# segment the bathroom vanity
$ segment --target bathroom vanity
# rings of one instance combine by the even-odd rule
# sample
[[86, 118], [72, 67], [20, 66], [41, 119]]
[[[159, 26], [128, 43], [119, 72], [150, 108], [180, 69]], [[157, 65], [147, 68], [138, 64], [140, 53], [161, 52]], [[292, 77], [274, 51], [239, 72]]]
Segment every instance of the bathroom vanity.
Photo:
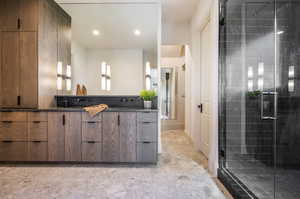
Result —
[[116, 163], [120, 162], [129, 163], [155, 163], [157, 159], [158, 123], [157, 125], [158, 114], [157, 110], [150, 110], [126, 108], [113, 108], [92, 117], [80, 108], [53, 108], [49, 109], [21, 109], [15, 110], [0, 109], [0, 161], [4, 161], [63, 162], [97, 162]]

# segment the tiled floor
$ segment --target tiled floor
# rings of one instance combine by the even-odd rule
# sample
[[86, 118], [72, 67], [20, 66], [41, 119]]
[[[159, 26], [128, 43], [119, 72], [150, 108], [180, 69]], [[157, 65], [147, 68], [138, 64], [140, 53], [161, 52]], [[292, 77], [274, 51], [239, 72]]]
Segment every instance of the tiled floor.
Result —
[[58, 199], [68, 199], [111, 198], [115, 199], [119, 198], [130, 199], [212, 199], [225, 199], [224, 195], [218, 188], [214, 181], [203, 167], [207, 165], [205, 158], [194, 151], [188, 138], [180, 131], [169, 131], [163, 133], [163, 153], [160, 157], [158, 165], [104, 165], [100, 164], [86, 165], [2, 165], [0, 168], [0, 198], [3, 199]]

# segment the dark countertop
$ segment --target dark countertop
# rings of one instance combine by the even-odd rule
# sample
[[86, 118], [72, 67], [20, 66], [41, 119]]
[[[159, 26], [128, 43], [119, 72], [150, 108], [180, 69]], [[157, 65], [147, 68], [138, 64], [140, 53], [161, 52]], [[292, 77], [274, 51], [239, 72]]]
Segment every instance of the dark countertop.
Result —
[[[39, 108], [27, 109], [9, 108], [0, 108], [0, 112], [44, 112], [42, 111], [49, 112], [82, 112], [84, 111], [83, 108], [79, 107], [66, 107], [68, 108], [62, 107], [53, 107], [49, 108]], [[131, 108], [125, 107], [112, 107], [107, 110], [103, 111], [106, 112], [158, 112], [158, 109], [151, 109], [135, 108], [129, 107]]]

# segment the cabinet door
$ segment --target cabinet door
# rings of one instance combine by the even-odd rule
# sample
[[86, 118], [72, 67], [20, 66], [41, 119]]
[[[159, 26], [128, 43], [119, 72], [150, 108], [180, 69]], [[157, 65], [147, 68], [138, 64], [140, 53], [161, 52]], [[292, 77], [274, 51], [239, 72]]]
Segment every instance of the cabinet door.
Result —
[[20, 23], [20, 30], [23, 31], [37, 31], [38, 15], [38, 0], [19, 0], [20, 2], [20, 9], [19, 13]]
[[3, 94], [2, 87], [2, 77], [3, 79], [2, 74], [2, 38], [1, 23], [1, 2], [0, 5], [0, 94], [1, 92], [0, 99], [0, 107], [2, 107], [2, 98]]
[[66, 117], [66, 121], [65, 138], [65, 160], [68, 161], [81, 161], [81, 128], [82, 130], [81, 123], [81, 114], [79, 111], [78, 113], [74, 112], [68, 112], [70, 113], [65, 113]]
[[103, 115], [103, 134], [102, 132], [103, 143], [102, 160], [105, 162], [119, 162], [120, 160], [120, 144], [119, 123], [119, 114], [115, 112], [104, 112]]
[[137, 130], [136, 113], [127, 113], [123, 112], [125, 113], [119, 113], [120, 115], [120, 155], [120, 161], [123, 162], [135, 162], [137, 158], [136, 150], [137, 136]]
[[2, 74], [1, 78], [2, 82], [2, 106], [5, 107], [14, 107], [18, 106], [19, 87], [20, 83], [19, 72], [20, 74], [19, 59], [19, 32], [2, 32]]
[[48, 115], [48, 160], [51, 161], [64, 161], [65, 159], [65, 130], [66, 118], [65, 113], [61, 112], [49, 112]]
[[3, 30], [10, 31], [18, 31], [19, 29], [19, 24], [18, 24], [20, 5], [20, 0], [1, 0], [3, 5], [3, 10], [2, 8], [3, 14]]
[[26, 142], [5, 142], [1, 141], [0, 144], [0, 161], [27, 161], [28, 159], [28, 143]]
[[46, 161], [48, 160], [47, 155], [47, 142], [33, 141], [32, 141], [28, 143], [28, 160], [31, 161]]
[[20, 88], [20, 101], [21, 107], [28, 108], [37, 108], [38, 104], [38, 84], [37, 79], [38, 81], [37, 50], [37, 33], [35, 32], [20, 32]]

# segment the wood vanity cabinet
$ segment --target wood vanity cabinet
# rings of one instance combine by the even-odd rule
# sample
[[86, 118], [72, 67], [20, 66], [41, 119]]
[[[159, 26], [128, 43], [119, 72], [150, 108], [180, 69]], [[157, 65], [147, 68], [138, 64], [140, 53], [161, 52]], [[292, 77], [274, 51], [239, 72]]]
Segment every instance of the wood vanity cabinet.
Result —
[[[36, 108], [40, 107], [45, 108], [49, 107], [54, 104], [53, 97], [57, 94], [56, 89], [56, 77], [57, 64], [60, 60], [65, 68], [71, 61], [71, 17], [53, 0], [0, 0], [0, 82], [0, 92], [2, 96], [0, 98], [0, 107], [11, 108]], [[47, 77], [47, 84], [43, 81]]]
[[48, 115], [48, 157], [49, 161], [81, 161], [81, 112], [49, 112]]

